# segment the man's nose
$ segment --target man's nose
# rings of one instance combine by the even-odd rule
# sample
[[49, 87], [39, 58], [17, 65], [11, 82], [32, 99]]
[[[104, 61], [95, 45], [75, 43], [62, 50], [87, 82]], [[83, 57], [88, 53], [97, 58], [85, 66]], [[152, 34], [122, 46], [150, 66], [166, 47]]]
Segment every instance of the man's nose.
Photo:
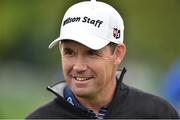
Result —
[[73, 69], [77, 72], [82, 72], [87, 70], [87, 66], [83, 59], [81, 58], [82, 59], [77, 59], [74, 64]]

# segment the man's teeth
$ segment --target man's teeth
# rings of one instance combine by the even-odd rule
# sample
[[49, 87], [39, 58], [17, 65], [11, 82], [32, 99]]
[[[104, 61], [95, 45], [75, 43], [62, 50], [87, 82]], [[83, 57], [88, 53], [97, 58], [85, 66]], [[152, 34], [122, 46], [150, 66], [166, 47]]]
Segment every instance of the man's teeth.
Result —
[[90, 78], [84, 77], [75, 77], [75, 79], [79, 81], [88, 80]]

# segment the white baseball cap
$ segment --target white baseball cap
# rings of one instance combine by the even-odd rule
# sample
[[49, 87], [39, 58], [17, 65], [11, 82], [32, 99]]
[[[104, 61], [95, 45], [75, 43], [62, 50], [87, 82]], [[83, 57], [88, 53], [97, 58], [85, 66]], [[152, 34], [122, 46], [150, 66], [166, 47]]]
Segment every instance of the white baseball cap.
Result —
[[80, 43], [92, 49], [96, 50], [100, 49], [104, 47], [111, 42], [118, 44], [123, 43], [124, 31], [124, 23], [122, 18], [118, 12], [111, 6], [105, 3], [93, 0], [89, 1], [86, 1], [78, 3], [70, 7], [66, 12], [62, 21], [60, 33], [60, 36], [52, 42], [49, 46], [49, 48], [51, 48], [62, 40], [72, 40]]

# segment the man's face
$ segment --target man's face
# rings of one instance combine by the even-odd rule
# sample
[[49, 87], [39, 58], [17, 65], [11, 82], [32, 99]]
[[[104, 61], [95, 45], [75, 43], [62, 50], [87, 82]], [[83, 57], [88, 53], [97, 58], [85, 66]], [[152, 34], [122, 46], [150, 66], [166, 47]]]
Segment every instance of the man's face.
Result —
[[60, 46], [60, 50], [62, 58], [62, 65], [65, 79], [68, 85], [76, 96], [81, 97], [91, 97], [104, 95], [109, 93], [107, 92], [111, 90], [116, 83], [115, 77], [116, 65], [115, 60], [116, 58], [114, 54], [112, 54], [112, 50], [111, 52], [109, 45], [99, 50], [94, 50], [87, 47], [79, 43], [72, 41], [68, 40], [70, 41], [63, 41]]

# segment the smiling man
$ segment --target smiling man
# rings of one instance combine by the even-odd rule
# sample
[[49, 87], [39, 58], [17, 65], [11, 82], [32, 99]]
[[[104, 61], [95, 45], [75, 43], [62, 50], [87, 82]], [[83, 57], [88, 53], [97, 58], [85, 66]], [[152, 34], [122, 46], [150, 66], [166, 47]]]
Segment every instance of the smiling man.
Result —
[[[49, 45], [51, 49], [54, 45], [58, 44], [62, 60], [62, 67], [65, 80], [50, 86], [47, 88], [58, 96], [54, 100], [38, 109], [29, 115], [26, 119], [33, 119], [37, 118], [42, 119], [63, 119], [67, 118], [70, 119], [74, 118], [85, 119], [90, 119], [135, 118], [179, 118], [176, 111], [168, 102], [161, 98], [131, 87], [123, 83], [122, 80], [126, 69], [124, 68], [121, 72], [120, 76], [116, 76], [116, 71], [118, 66], [122, 61], [126, 51], [125, 45], [123, 42], [124, 24], [122, 19], [118, 12], [112, 7], [106, 3], [93, 1], [87, 1], [78, 3], [69, 8], [65, 14], [62, 22], [60, 36]], [[69, 18], [79, 18], [70, 20], [69, 22]], [[82, 18], [88, 18], [87, 22]]]
[[[100, 108], [108, 104], [112, 99], [115, 90], [116, 84], [116, 68], [117, 66], [120, 62], [123, 57], [125, 52], [125, 48], [124, 44], [117, 45], [116, 49], [112, 51], [112, 46], [108, 45], [99, 50], [94, 50], [87, 47], [79, 43], [69, 40], [65, 40], [61, 42], [60, 47], [61, 54], [62, 58], [62, 63], [66, 82], [71, 89], [74, 94], [74, 95], [80, 102], [84, 106], [93, 110], [97, 115]], [[109, 43], [112, 44], [114, 43]]]

